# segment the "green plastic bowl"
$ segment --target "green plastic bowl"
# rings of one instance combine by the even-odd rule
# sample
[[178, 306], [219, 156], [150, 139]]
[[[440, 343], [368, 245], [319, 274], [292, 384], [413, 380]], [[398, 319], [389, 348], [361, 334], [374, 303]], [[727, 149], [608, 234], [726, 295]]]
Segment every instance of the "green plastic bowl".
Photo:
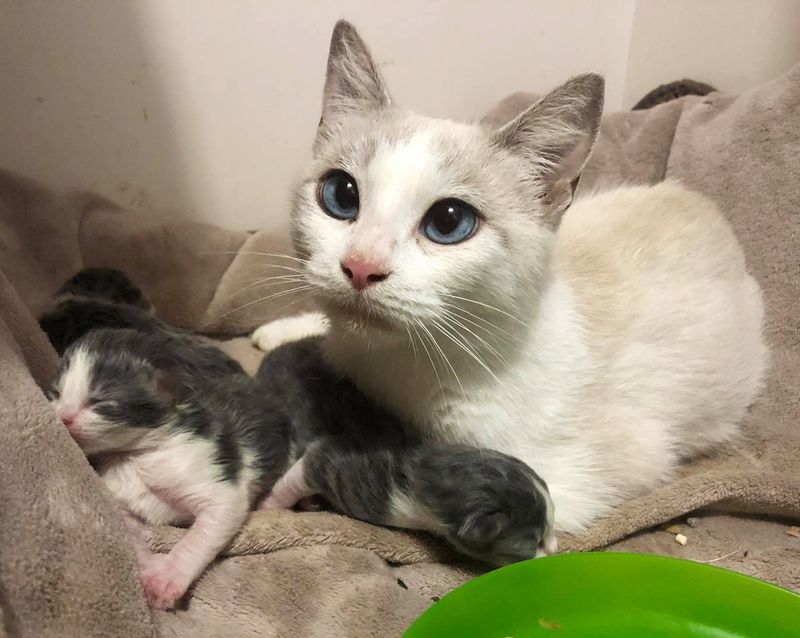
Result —
[[800, 638], [800, 595], [731, 571], [689, 561], [657, 556], [600, 552], [567, 554], [517, 563], [484, 575], [456, 589], [433, 606], [408, 629], [403, 638], [533, 638], [690, 638]]

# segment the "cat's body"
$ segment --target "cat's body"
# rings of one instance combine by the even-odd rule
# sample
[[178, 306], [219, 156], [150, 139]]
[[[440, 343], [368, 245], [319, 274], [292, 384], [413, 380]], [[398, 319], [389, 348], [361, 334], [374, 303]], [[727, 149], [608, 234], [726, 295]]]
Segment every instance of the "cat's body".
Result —
[[[480, 445], [518, 456], [544, 477], [554, 498], [557, 530], [577, 531], [624, 500], [669, 480], [681, 460], [733, 439], [747, 408], [762, 387], [768, 353], [762, 339], [763, 309], [759, 287], [746, 271], [743, 254], [727, 222], [712, 202], [675, 184], [623, 188], [571, 203], [577, 181], [595, 138], [602, 109], [602, 80], [592, 75], [576, 77], [496, 131], [483, 124], [461, 124], [416, 116], [393, 105], [366, 47], [350, 25], [339, 22], [332, 38], [321, 122], [308, 175], [297, 191], [293, 221], [294, 240], [308, 279], [328, 319], [325, 358], [364, 392], [418, 429], [427, 438]], [[255, 338], [275, 342], [267, 325]]]
[[653, 188], [625, 189], [577, 202], [566, 214], [557, 238], [551, 278], [544, 284], [538, 307], [531, 309], [528, 327], [487, 314], [509, 334], [491, 343], [509, 365], [485, 350], [481, 355], [494, 374], [490, 375], [457, 345], [442, 337], [439, 344], [459, 376], [424, 366], [407, 342], [364, 338], [332, 321], [325, 349], [329, 361], [368, 394], [439, 440], [464, 442], [516, 455], [545, 478], [556, 505], [557, 529], [576, 531], [626, 498], [647, 491], [670, 479], [679, 462], [737, 436], [739, 421], [761, 387], [766, 352], [760, 338], [763, 311], [759, 289], [745, 271], [742, 254], [725, 221], [709, 201], [669, 184]]

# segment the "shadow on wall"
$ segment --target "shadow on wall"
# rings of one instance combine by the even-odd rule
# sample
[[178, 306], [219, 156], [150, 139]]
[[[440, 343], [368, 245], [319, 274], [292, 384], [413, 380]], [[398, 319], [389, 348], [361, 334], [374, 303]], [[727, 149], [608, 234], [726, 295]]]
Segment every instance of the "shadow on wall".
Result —
[[[168, 103], [168, 92], [162, 84], [162, 60], [147, 42], [137, 2], [24, 2], [0, 2], [0, 167], [45, 181], [48, 185], [63, 189], [90, 189], [129, 207], [145, 210], [156, 208], [192, 212], [193, 204], [180, 150], [178, 124]], [[92, 181], [86, 180], [86, 165], [91, 166]], [[130, 176], [130, 181], [120, 180], [119, 175]]]

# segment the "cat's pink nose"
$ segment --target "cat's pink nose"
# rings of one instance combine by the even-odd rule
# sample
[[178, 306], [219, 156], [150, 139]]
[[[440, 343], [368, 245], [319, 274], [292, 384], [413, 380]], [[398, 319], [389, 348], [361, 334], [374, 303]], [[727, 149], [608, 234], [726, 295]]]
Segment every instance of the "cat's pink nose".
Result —
[[340, 263], [342, 271], [356, 290], [360, 291], [372, 284], [385, 280], [389, 275], [383, 268], [376, 264], [352, 259], [346, 259]]

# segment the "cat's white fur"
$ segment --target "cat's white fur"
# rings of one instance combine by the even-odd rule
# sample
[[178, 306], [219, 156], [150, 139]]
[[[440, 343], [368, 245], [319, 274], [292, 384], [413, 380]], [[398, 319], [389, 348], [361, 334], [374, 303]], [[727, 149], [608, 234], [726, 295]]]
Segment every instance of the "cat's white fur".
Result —
[[301, 340], [307, 337], [318, 336], [326, 333], [328, 326], [327, 318], [323, 314], [315, 312], [309, 312], [292, 317], [276, 320], [260, 327], [251, 334], [252, 343], [263, 352], [268, 352], [286, 342]]
[[[595, 137], [602, 105], [602, 84], [595, 75], [574, 78], [496, 132], [480, 124], [462, 124], [422, 117], [393, 107], [368, 52], [351, 26], [340, 22], [332, 39], [322, 121], [315, 146], [315, 159], [297, 193], [294, 220], [296, 247], [306, 262], [306, 275], [331, 323], [324, 347], [329, 361], [360, 388], [432, 438], [469, 442], [517, 456], [536, 470], [548, 484], [555, 506], [555, 529], [575, 533], [625, 500], [669, 481], [681, 461], [737, 437], [739, 423], [762, 386], [768, 353], [762, 339], [763, 309], [759, 287], [746, 271], [742, 250], [715, 203], [674, 183], [617, 189], [574, 202], [558, 225]], [[432, 203], [447, 196], [466, 200], [483, 214], [478, 231], [469, 240], [453, 245], [436, 245], [420, 233], [420, 220]], [[360, 206], [356, 222], [338, 220], [324, 213], [317, 199], [318, 183], [333, 167], [349, 172], [359, 185]], [[341, 271], [340, 261], [353, 257], [378, 265], [389, 277], [357, 293]]]

